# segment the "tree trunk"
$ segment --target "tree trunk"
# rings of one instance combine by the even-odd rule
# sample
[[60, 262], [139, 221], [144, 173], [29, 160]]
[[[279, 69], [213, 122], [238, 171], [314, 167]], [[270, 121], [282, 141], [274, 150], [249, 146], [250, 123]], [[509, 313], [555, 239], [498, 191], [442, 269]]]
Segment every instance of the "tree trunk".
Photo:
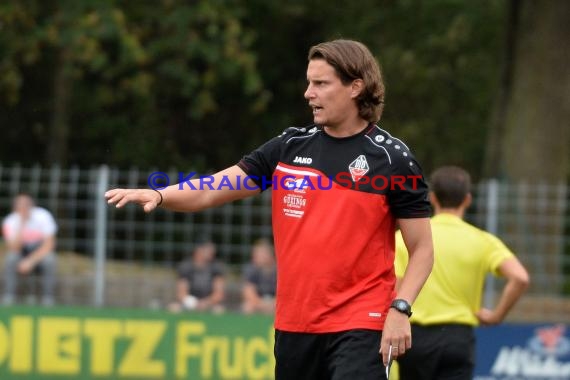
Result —
[[68, 48], [62, 47], [58, 54], [57, 64], [55, 71], [53, 85], [53, 105], [51, 122], [49, 139], [47, 143], [46, 158], [50, 164], [57, 163], [61, 165], [65, 164], [67, 157], [69, 129], [69, 103], [71, 98], [72, 88], [71, 67]]
[[[548, 0], [510, 0], [510, 18], [508, 24], [506, 57], [500, 91], [491, 125], [486, 157], [485, 175], [507, 179], [513, 191], [503, 202], [503, 224], [500, 231], [508, 236], [523, 236], [507, 242], [536, 276], [532, 286], [539, 292], [557, 292], [561, 289], [563, 241], [567, 186], [553, 186], [567, 182], [570, 177], [570, 23], [570, 1]], [[511, 211], [516, 217], [508, 217]]]
[[504, 137], [507, 106], [511, 97], [514, 66], [514, 57], [518, 33], [520, 12], [519, 0], [510, 0], [508, 5], [504, 52], [500, 79], [497, 96], [489, 127], [487, 139], [486, 153], [483, 170], [483, 176], [487, 178], [499, 178], [503, 176], [505, 166], [500, 164], [504, 162], [504, 157], [502, 148], [502, 144]]
[[502, 144], [504, 155], [504, 175], [508, 180], [536, 182], [538, 181], [559, 182], [570, 178], [570, 23], [567, 19], [570, 14], [570, 1], [548, 0], [520, 0], [520, 18], [515, 48], [514, 67], [511, 97], [505, 112], [505, 132]]

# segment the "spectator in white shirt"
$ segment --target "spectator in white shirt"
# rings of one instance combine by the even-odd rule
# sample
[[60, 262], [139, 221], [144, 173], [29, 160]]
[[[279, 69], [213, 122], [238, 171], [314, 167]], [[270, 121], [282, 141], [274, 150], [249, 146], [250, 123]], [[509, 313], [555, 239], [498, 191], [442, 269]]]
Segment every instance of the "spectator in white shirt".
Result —
[[13, 304], [17, 285], [18, 275], [30, 275], [38, 270], [42, 278], [42, 304], [48, 306], [54, 304], [55, 272], [56, 264], [55, 253], [57, 225], [51, 213], [43, 208], [35, 206], [34, 201], [30, 195], [21, 193], [14, 198], [12, 212], [3, 221], [2, 230], [7, 249], [4, 270], [5, 289], [2, 301], [6, 305]]

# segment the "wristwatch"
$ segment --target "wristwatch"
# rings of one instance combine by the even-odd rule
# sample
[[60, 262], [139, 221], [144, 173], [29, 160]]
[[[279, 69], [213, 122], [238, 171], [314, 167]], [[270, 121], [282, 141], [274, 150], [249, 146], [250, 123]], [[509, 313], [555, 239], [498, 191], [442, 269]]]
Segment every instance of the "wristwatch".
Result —
[[407, 315], [409, 318], [412, 314], [411, 306], [406, 300], [400, 299], [396, 299], [391, 303], [390, 308], [393, 308], [402, 313]]

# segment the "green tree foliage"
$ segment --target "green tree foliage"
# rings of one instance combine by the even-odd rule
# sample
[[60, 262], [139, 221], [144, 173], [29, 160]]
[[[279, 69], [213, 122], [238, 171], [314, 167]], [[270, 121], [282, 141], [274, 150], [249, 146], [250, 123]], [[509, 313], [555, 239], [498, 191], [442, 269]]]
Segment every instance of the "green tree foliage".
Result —
[[263, 97], [260, 79], [255, 68], [255, 57], [249, 48], [253, 34], [242, 27], [240, 19], [242, 12], [238, 2], [205, 0], [188, 3], [183, 1], [31, 1], [22, 2], [16, 0], [3, 2], [0, 9], [2, 61], [0, 79], [3, 107], [1, 121], [10, 131], [2, 159], [8, 161], [38, 161], [56, 144], [57, 149], [69, 151], [67, 162], [85, 164], [107, 162], [124, 166], [156, 164], [160, 165], [189, 164], [191, 158], [217, 155], [210, 144], [224, 134], [236, 137], [240, 129], [227, 125], [222, 128], [209, 124], [216, 116], [233, 110], [225, 106], [226, 95], [240, 97], [240, 111], [246, 114], [263, 108]]
[[304, 98], [306, 58], [308, 47], [323, 40], [342, 37], [362, 40], [369, 46], [382, 64], [387, 86], [387, 103], [381, 126], [409, 143], [427, 171], [439, 164], [454, 162], [480, 173], [487, 123], [498, 76], [504, 14], [504, 1], [430, 0], [363, 0], [356, 2], [313, 0], [270, 1], [262, 0], [214, 0], [106, 1], [6, 0], [0, 4], [0, 124], [5, 125], [0, 160], [35, 162], [47, 157], [54, 161], [59, 156], [49, 153], [49, 147], [67, 151], [66, 162], [87, 165], [104, 162], [124, 166], [192, 167], [204, 170], [223, 167], [288, 126], [309, 124], [312, 119]]

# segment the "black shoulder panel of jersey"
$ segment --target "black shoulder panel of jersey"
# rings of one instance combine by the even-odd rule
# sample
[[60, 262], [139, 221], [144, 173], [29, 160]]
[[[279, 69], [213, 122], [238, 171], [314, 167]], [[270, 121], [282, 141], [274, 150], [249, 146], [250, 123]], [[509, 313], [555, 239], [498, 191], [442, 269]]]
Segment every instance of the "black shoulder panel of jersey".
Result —
[[408, 147], [403, 141], [377, 126], [376, 126], [367, 136], [368, 140], [380, 150], [383, 150], [387, 156], [390, 164], [392, 180], [397, 177], [406, 179], [404, 183], [402, 184], [404, 188], [396, 187], [387, 194], [393, 212], [396, 217], [403, 218], [430, 217], [431, 211], [428, 196], [428, 187], [421, 167]]
[[244, 156], [237, 165], [263, 190], [265, 190], [263, 178], [271, 178], [272, 174], [280, 159], [284, 147], [290, 143], [298, 140], [301, 141], [316, 133], [318, 129], [316, 125], [311, 125], [306, 127], [290, 127], [286, 129], [279, 135], [273, 138], [249, 154]]
[[283, 141], [283, 142], [287, 144], [296, 139], [306, 137], [312, 135], [318, 131], [318, 127], [315, 124], [304, 127], [290, 127], [284, 130], [279, 136]]
[[366, 136], [369, 142], [380, 150], [383, 151], [392, 167], [406, 163], [408, 164], [416, 160], [407, 145], [403, 141], [377, 126], [374, 126]]

